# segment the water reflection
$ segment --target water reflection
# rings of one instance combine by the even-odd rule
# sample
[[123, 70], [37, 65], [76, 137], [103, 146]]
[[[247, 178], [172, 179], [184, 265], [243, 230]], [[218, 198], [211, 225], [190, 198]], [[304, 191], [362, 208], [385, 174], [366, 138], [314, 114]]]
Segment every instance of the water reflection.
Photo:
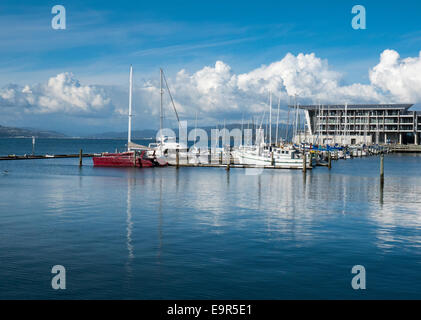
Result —
[[[163, 181], [162, 170], [159, 174], [159, 197], [158, 214], [159, 218], [158, 231], [159, 244], [158, 255], [158, 263], [161, 263], [161, 257], [163, 245], [163, 210], [162, 206], [163, 198]], [[177, 181], [178, 179], [178, 172], [177, 174]]]
[[[326, 241], [331, 236], [340, 239], [363, 239], [385, 252], [401, 245], [416, 247], [421, 246], [421, 236], [417, 234], [421, 227], [420, 200], [421, 185], [416, 177], [388, 176], [383, 186], [379, 185], [379, 178], [375, 176], [357, 174], [355, 169], [338, 171], [334, 169], [316, 168], [304, 174], [300, 171], [278, 170], [265, 170], [261, 175], [247, 175], [244, 170], [233, 168], [229, 171], [212, 168], [165, 168], [161, 170], [137, 170], [138, 174], [149, 178], [139, 180], [148, 188], [141, 188], [149, 192], [142, 198], [145, 203], [153, 204], [157, 219], [157, 251], [158, 263], [162, 265], [163, 234], [165, 203], [171, 208], [171, 215], [168, 219], [177, 226], [178, 230], [201, 228], [205, 234], [224, 234], [235, 230], [251, 238], [255, 232], [260, 235], [264, 235], [266, 241], [294, 241], [297, 246], [311, 245], [318, 241]], [[127, 263], [129, 268], [135, 255], [132, 243], [132, 202], [140, 199], [131, 199], [136, 180], [134, 175], [128, 178], [127, 205]], [[181, 233], [175, 237], [181, 237]]]
[[132, 215], [132, 189], [134, 189], [136, 184], [136, 177], [132, 169], [128, 169], [127, 184], [127, 196], [126, 227], [126, 243], [128, 254], [126, 265], [126, 269], [128, 278], [132, 278], [132, 263], [134, 256], [134, 248], [132, 242], [132, 232], [133, 228]]
[[380, 181], [379, 194], [379, 200], [380, 206], [383, 210], [384, 196], [384, 181], [382, 180]]
[[[420, 204], [421, 180], [415, 175], [406, 175], [406, 172], [417, 172], [418, 162], [408, 169], [405, 161], [394, 173], [392, 165], [387, 166], [385, 185], [379, 186], [378, 170], [368, 170], [371, 158], [366, 158], [363, 167], [358, 159], [340, 162], [330, 171], [325, 168], [316, 168], [303, 175], [301, 171], [265, 170], [260, 176], [245, 175], [245, 170], [232, 168], [228, 174], [224, 169], [208, 168], [116, 169], [83, 167], [82, 172], [74, 166], [48, 166], [44, 169], [29, 167], [24, 175], [16, 168], [13, 175], [2, 178], [8, 185], [0, 202], [3, 248], [0, 253], [17, 261], [16, 270], [26, 270], [30, 262], [52, 257], [65, 263], [71, 251], [71, 257], [83, 276], [78, 284], [81, 292], [89, 292], [89, 278], [103, 288], [99, 297], [110, 298], [114, 296], [143, 298], [180, 297], [193, 295], [216, 298], [232, 297], [237, 294], [255, 292], [256, 297], [278, 298], [280, 294], [279, 287], [285, 285], [285, 292], [296, 292], [298, 296], [308, 294], [308, 288], [315, 288], [310, 297], [318, 297], [320, 287], [327, 283], [320, 278], [328, 279], [340, 266], [349, 262], [365, 263], [380, 272], [376, 276], [391, 283], [390, 271], [400, 275], [388, 290], [403, 292], [401, 280], [416, 283], [417, 275], [407, 275], [419, 267], [421, 240], [421, 221]], [[330, 298], [349, 296], [340, 285], [325, 293]], [[307, 287], [297, 286], [296, 278], [278, 277], [280, 269], [290, 275], [299, 274]], [[394, 297], [376, 285], [370, 297]], [[96, 263], [99, 271], [92, 275], [92, 263]], [[16, 271], [12, 276], [14, 280], [23, 276]], [[233, 274], [227, 278], [226, 269]], [[286, 293], [285, 298], [294, 298]], [[37, 273], [44, 274], [44, 268]]]

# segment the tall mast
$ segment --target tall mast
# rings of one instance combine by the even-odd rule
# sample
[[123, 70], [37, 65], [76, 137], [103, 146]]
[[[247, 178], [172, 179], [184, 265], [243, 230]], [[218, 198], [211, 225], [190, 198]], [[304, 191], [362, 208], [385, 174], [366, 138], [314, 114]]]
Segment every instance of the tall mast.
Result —
[[289, 142], [289, 132], [290, 132], [289, 128], [290, 114], [290, 110], [292, 106], [292, 103], [291, 96], [289, 96], [288, 113], [287, 122], [285, 130], [285, 141]]
[[195, 113], [195, 129], [194, 133], [195, 137], [195, 141], [196, 143], [197, 133], [197, 110]]
[[281, 100], [281, 96], [279, 96], [278, 105], [277, 115], [276, 130], [276, 140], [275, 144], [277, 147], [278, 143], [278, 133], [279, 121], [280, 105]]
[[131, 141], [131, 129], [132, 111], [132, 65], [130, 65], [130, 69], [129, 84], [129, 105], [128, 124], [128, 149], [130, 149], [129, 145]]
[[269, 101], [270, 99], [269, 105], [270, 105], [269, 122], [269, 145], [273, 144], [272, 143], [272, 93], [270, 89], [270, 94], [269, 94], [270, 96]]
[[297, 135], [298, 129], [297, 131], [298, 123], [298, 109], [296, 99], [297, 94], [296, 96], [296, 93], [294, 97], [295, 113], [294, 130], [294, 134], [295, 138]]
[[160, 70], [160, 123], [161, 141], [162, 143], [162, 139], [163, 121], [163, 85], [163, 72], [161, 67]]
[[225, 131], [226, 127], [225, 124], [225, 120], [224, 118], [224, 123], [223, 138], [223, 142], [222, 145], [224, 149], [225, 147], [225, 135], [226, 129]]
[[244, 145], [243, 140], [243, 135], [244, 119], [244, 112], [242, 116], [241, 127], [241, 145]]
[[264, 142], [265, 144], [267, 139], [268, 141], [268, 120], [266, 117], [265, 126], [265, 135], [264, 139], [265, 138]]
[[344, 136], [345, 142], [348, 134], [348, 103], [345, 103], [345, 125]]

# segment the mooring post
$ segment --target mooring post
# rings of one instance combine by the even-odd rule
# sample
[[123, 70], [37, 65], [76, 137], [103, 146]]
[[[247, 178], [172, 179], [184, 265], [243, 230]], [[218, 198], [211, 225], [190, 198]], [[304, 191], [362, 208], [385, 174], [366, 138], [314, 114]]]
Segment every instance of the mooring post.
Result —
[[32, 136], [32, 155], [34, 155], [35, 149], [35, 136]]
[[274, 166], [275, 166], [274, 153], [272, 150], [271, 155], [271, 165]]
[[307, 166], [306, 165], [306, 154], [304, 150], [303, 153], [303, 172], [306, 173]]
[[79, 154], [79, 165], [81, 168], [82, 164], [83, 152], [81, 148]]
[[331, 153], [332, 152], [328, 151], [328, 168], [331, 169]]
[[380, 204], [383, 205], [384, 191], [384, 156], [385, 155], [381, 154], [380, 159], [380, 192], [379, 196]]
[[384, 183], [384, 154], [381, 154], [380, 159], [380, 182], [382, 186]]
[[220, 152], [219, 163], [222, 164], [223, 160], [223, 151]]
[[232, 150], [228, 149], [228, 154], [227, 167], [227, 171], [231, 170], [230, 169], [231, 161], [231, 151]]
[[208, 164], [211, 164], [212, 162], [212, 150], [210, 147], [208, 150]]
[[309, 156], [309, 168], [312, 168], [312, 161], [313, 155], [310, 151]]
[[133, 151], [133, 159], [134, 157], [133, 162], [133, 167], [136, 167], [136, 151]]
[[176, 168], [179, 168], [179, 149], [176, 149]]

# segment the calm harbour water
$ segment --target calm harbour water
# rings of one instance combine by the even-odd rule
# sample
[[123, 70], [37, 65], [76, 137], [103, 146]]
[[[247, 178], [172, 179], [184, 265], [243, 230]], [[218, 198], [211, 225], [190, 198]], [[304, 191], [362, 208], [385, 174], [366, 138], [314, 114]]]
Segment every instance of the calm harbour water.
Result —
[[[266, 170], [260, 175], [247, 175], [245, 169], [193, 168], [165, 168], [145, 169], [123, 168], [93, 168], [91, 159], [84, 158], [84, 167], [78, 168], [78, 159], [64, 159], [0, 161], [0, 298], [139, 299], [309, 299], [421, 298], [421, 203], [420, 155], [387, 155], [385, 159], [385, 187], [381, 195], [379, 185], [379, 157], [333, 162], [332, 170], [322, 167], [315, 168], [304, 177], [301, 171], [279, 170]], [[46, 139], [37, 141], [37, 153], [76, 153], [81, 148], [86, 152], [112, 151], [124, 148], [124, 140], [108, 140]], [[32, 148], [30, 139], [0, 139], [0, 154], [29, 154]], [[353, 290], [351, 286], [351, 268], [355, 265], [364, 265], [367, 273], [367, 290]], [[58, 264], [66, 267], [67, 290], [51, 289], [51, 267]]]

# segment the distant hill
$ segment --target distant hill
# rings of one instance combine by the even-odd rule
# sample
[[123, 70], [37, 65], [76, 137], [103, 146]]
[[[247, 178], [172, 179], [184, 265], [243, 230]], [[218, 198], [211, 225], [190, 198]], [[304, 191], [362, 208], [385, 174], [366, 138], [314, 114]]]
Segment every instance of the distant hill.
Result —
[[0, 124], [0, 138], [23, 137], [30, 137], [34, 136], [40, 138], [62, 138], [67, 136], [59, 132], [42, 130], [27, 128], [20, 128], [1, 126]]
[[[42, 130], [30, 128], [20, 128], [1, 126], [0, 124], [0, 138], [23, 137], [30, 137], [34, 136], [38, 138], [65, 138], [70, 136], [54, 131]], [[127, 131], [122, 132], [107, 132], [84, 136], [80, 138], [99, 139], [127, 139]], [[146, 129], [142, 130], [136, 130], [132, 132], [132, 139], [155, 139], [157, 133], [157, 129]], [[279, 135], [284, 137], [286, 132], [287, 130], [291, 139], [292, 131], [292, 126], [290, 125], [290, 129], [286, 130], [286, 124], [279, 124]], [[216, 128], [213, 125], [199, 128], [206, 131], [210, 139], [211, 136], [211, 130]], [[235, 128], [241, 128], [241, 124], [227, 124], [226, 127], [229, 131]], [[272, 129], [272, 134], [275, 135], [275, 127], [273, 124]], [[171, 129], [178, 135], [178, 128]], [[188, 132], [195, 129], [193, 127], [189, 127]], [[243, 128], [246, 129], [249, 127], [246, 123]], [[221, 124], [218, 129], [222, 129]], [[262, 129], [266, 129], [264, 125]]]
[[[98, 139], [127, 139], [127, 131], [122, 132], [108, 132], [85, 136], [85, 138]], [[136, 130], [132, 132], [132, 139], [155, 139], [158, 130], [154, 129], [146, 129], [144, 130]], [[287, 131], [289, 132], [289, 138], [291, 138], [292, 132], [292, 127], [290, 124], [289, 129], [290, 130], [286, 130], [286, 124], [280, 124], [278, 130], [279, 132], [279, 136], [284, 137], [286, 132]], [[206, 131], [210, 139], [211, 136], [211, 130], [217, 128], [214, 126], [199, 127]], [[231, 130], [235, 128], [241, 129], [241, 124], [237, 124], [227, 124], [225, 129]], [[276, 126], [272, 124], [272, 133], [274, 137], [275, 131]], [[173, 130], [178, 137], [178, 128], [173, 128]], [[194, 129], [194, 127], [188, 127], [187, 133]], [[247, 123], [243, 127], [245, 130], [249, 127]], [[219, 124], [219, 130], [224, 128]], [[261, 127], [265, 130], [265, 125]]]
[[[127, 139], [127, 131], [123, 132], [108, 132], [96, 134], [85, 136], [85, 138], [96, 139]], [[148, 139], [155, 138], [157, 130], [150, 129], [146, 129], [144, 130], [138, 130], [132, 131], [132, 138], [135, 139]]]

